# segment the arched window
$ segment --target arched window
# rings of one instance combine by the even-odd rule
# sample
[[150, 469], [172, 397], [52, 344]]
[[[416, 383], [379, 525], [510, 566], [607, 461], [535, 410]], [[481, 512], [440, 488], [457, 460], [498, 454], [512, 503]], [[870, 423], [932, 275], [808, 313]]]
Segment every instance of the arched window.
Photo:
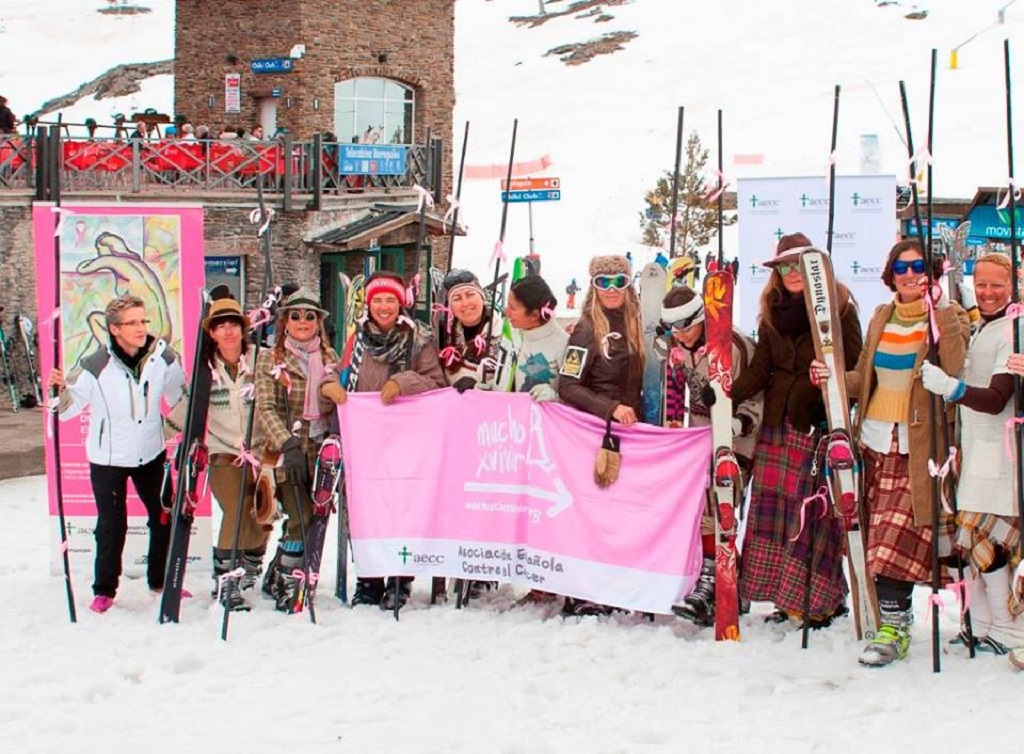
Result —
[[335, 83], [335, 132], [340, 142], [395, 144], [411, 144], [414, 137], [415, 97], [413, 89], [389, 79], [374, 77], [362, 77]]

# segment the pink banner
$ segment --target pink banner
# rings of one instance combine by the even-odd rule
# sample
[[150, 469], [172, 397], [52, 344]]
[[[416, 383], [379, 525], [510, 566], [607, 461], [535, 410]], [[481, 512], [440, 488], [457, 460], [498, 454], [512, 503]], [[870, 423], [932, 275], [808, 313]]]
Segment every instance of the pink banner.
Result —
[[604, 490], [593, 483], [593, 465], [606, 425], [596, 418], [559, 404], [535, 403], [528, 395], [471, 391], [461, 395], [447, 388], [382, 406], [378, 394], [352, 394], [339, 411], [346, 468], [346, 484], [356, 568], [361, 575], [432, 575], [515, 583], [634, 610], [665, 613], [692, 588], [701, 567], [699, 523], [704, 504], [711, 450], [710, 429], [668, 429], [641, 424], [629, 429], [613, 426], [621, 441], [622, 466], [618, 481]]
[[[61, 367], [67, 375], [88, 355], [109, 342], [102, 314], [107, 303], [116, 296], [132, 292], [144, 300], [152, 334], [167, 341], [185, 360], [186, 372], [190, 375], [205, 275], [202, 207], [182, 205], [54, 205], [35, 203], [33, 213], [40, 366], [44, 380], [53, 365], [53, 344], [58, 324], [55, 320], [56, 238], [60, 240], [60, 311], [59, 320]], [[90, 483], [86, 446], [89, 410], [59, 426], [63, 507], [69, 522], [70, 551], [81, 556], [92, 553], [91, 535], [96, 511]], [[129, 550], [137, 550], [132, 540], [139, 540], [144, 559], [146, 534], [145, 509], [129, 485]], [[56, 517], [55, 464], [50, 415], [45, 414], [45, 455], [50, 515]], [[208, 521], [211, 511], [208, 496], [196, 515]], [[142, 564], [136, 554], [129, 563]]]

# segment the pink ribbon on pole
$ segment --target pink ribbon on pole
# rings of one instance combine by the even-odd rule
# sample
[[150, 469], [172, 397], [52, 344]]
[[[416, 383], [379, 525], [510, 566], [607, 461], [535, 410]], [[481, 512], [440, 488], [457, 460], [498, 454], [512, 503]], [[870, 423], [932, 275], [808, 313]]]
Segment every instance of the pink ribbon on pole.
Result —
[[800, 508], [800, 528], [794, 537], [788, 541], [793, 542], [798, 540], [802, 534], [805, 524], [805, 516], [807, 507], [817, 502], [821, 502], [821, 511], [818, 516], [819, 519], [823, 518], [828, 512], [829, 508], [828, 488], [823, 485], [813, 494], [803, 499]]
[[499, 239], [495, 244], [490, 259], [490, 264], [494, 264], [496, 260], [502, 263], [507, 263], [507, 257], [503, 248], [503, 241]]
[[429, 208], [434, 208], [434, 201], [432, 196], [429, 191], [419, 184], [415, 184], [412, 188], [417, 195], [417, 205], [416, 212], [419, 213], [423, 212], [425, 206]]
[[443, 217], [442, 224], [442, 228], [446, 233], [448, 224], [451, 223], [453, 232], [455, 231], [454, 222], [454, 218], [455, 212], [459, 209], [460, 205], [459, 200], [450, 194], [446, 196], [446, 200], [449, 206]]
[[945, 604], [938, 593], [930, 593], [926, 601], [928, 606], [928, 613], [930, 616], [932, 612], [931, 607], [936, 605], [939, 614], [943, 614], [945, 610]]
[[76, 214], [73, 211], [65, 207], [55, 206], [51, 208], [54, 213], [58, 214], [58, 222], [54, 231], [54, 237], [58, 237], [62, 234], [65, 224], [66, 217]]
[[950, 505], [946, 496], [943, 483], [950, 473], [955, 463], [957, 455], [957, 449], [949, 446], [947, 459], [940, 467], [933, 459], [929, 458], [927, 464], [930, 475], [938, 480], [941, 504], [946, 513], [951, 516], [955, 514]]
[[233, 464], [240, 467], [247, 463], [252, 471], [254, 482], [259, 478], [259, 470], [261, 466], [261, 462], [250, 450], [245, 447], [244, 438], [239, 441], [239, 454]]
[[225, 583], [231, 579], [239, 579], [246, 573], [243, 567], [239, 566], [233, 570], [217, 576], [217, 589], [216, 600], [219, 602]]
[[271, 219], [275, 213], [273, 208], [268, 207], [264, 208], [259, 208], [255, 209], [250, 212], [250, 224], [261, 224], [257, 232], [258, 237], [262, 237], [268, 228], [270, 224]]
[[970, 608], [971, 594], [971, 583], [965, 579], [953, 581], [945, 588], [954, 594], [960, 606], [960, 612], [961, 616], [965, 615]]
[[940, 299], [942, 291], [938, 284], [933, 284], [931, 292], [925, 290], [924, 301], [927, 310], [932, 334], [934, 341], [938, 342], [940, 335], [940, 330], [937, 323], [935, 293], [938, 292]]
[[1001, 200], [998, 198], [1001, 191], [1004, 191], [1001, 188], [997, 190], [997, 202], [996, 207], [999, 211], [1008, 208], [1011, 195], [1011, 193], [1015, 202], [1019, 201], [1021, 197], [1021, 192], [1013, 178], [1008, 178], [1008, 187], [1005, 194]]
[[486, 338], [481, 334], [479, 334], [473, 338], [472, 343], [475, 350], [478, 355], [482, 355], [487, 352], [488, 344]]
[[251, 328], [256, 328], [271, 321], [271, 314], [269, 308], [260, 307], [255, 309], [250, 310], [247, 314]]
[[271, 375], [285, 386], [286, 392], [290, 394], [292, 387], [291, 379], [287, 372], [285, 364], [282, 362], [277, 362], [271, 369]]
[[718, 182], [717, 186], [710, 187], [705, 192], [703, 199], [708, 202], [715, 202], [730, 184], [726, 179], [723, 173], [717, 169], [712, 172], [717, 176]]
[[406, 289], [405, 296], [405, 307], [414, 307], [420, 289], [421, 279], [420, 273], [418, 271], [410, 281], [409, 285]]
[[454, 315], [451, 309], [442, 304], [434, 303], [431, 307], [431, 312], [438, 312], [447, 315], [446, 324], [446, 329], [449, 335], [451, 333], [454, 320]]
[[[304, 583], [307, 579], [305, 572], [301, 569], [295, 568], [290, 575], [295, 578], [301, 583]], [[308, 581], [311, 586], [317, 584], [319, 580], [319, 573], [313, 572], [308, 575]]]

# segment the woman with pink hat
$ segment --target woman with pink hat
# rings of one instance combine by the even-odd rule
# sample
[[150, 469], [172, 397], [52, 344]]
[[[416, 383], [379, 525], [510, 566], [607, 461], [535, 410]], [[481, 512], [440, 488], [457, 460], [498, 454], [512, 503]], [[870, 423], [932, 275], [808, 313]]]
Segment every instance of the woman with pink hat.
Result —
[[[845, 614], [845, 597], [848, 590], [842, 563], [843, 532], [840, 521], [830, 516], [812, 526], [802, 526], [802, 502], [813, 493], [811, 469], [821, 428], [825, 425], [825, 411], [820, 388], [811, 382], [808, 369], [816, 354], [804, 298], [804, 282], [800, 267], [800, 254], [813, 244], [803, 233], [781, 236], [774, 258], [764, 263], [772, 272], [760, 296], [757, 345], [748, 368], [734, 383], [732, 397], [736, 405], [764, 390], [762, 426], [754, 452], [754, 467], [750, 490], [750, 509], [741, 559], [740, 600], [772, 602], [777, 609], [765, 620], [780, 623], [790, 620], [802, 623], [808, 569], [811, 568], [808, 621], [814, 629], [830, 625], [834, 616]], [[849, 363], [854, 363], [862, 350], [862, 337], [856, 304], [848, 288], [837, 281], [843, 350]]]

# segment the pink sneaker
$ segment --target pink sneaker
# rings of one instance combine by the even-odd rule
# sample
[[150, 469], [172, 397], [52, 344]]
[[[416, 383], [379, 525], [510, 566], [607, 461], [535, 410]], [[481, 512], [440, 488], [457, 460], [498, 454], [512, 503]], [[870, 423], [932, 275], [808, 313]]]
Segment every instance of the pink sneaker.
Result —
[[111, 608], [114, 603], [114, 599], [105, 595], [96, 595], [90, 604], [89, 609], [94, 612], [100, 614], [104, 613]]

